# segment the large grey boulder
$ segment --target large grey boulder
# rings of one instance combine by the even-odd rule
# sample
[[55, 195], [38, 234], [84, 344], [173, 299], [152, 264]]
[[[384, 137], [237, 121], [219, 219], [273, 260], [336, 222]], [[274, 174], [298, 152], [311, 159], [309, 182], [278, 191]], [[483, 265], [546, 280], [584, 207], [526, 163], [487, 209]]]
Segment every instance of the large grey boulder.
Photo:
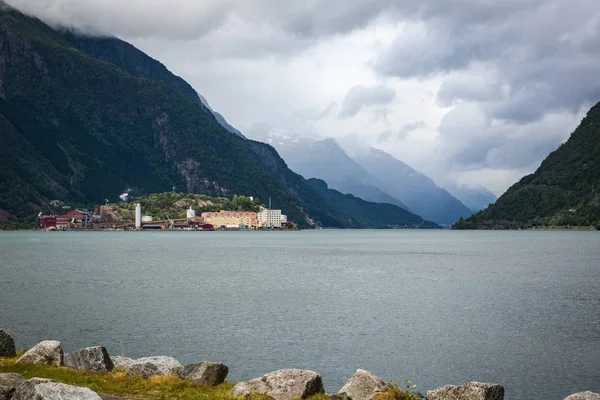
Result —
[[14, 339], [12, 337], [9, 333], [2, 329], [0, 329], [0, 357], [12, 357], [16, 356], [16, 351]]
[[14, 373], [0, 373], [0, 400], [9, 400], [12, 398], [13, 394], [17, 387], [21, 385], [25, 380], [20, 374]]
[[79, 370], [87, 370], [95, 372], [109, 372], [115, 367], [105, 347], [98, 346], [96, 347], [90, 347], [81, 349], [64, 355], [64, 365], [67, 367]]
[[152, 376], [173, 375], [181, 375], [182, 366], [181, 363], [172, 357], [162, 356], [154, 356], [152, 357], [147, 357], [136, 359], [130, 366], [127, 372], [127, 375], [137, 375], [146, 379]]
[[358, 369], [355, 373], [338, 392], [338, 394], [346, 394], [353, 400], [370, 400], [374, 398], [378, 392], [382, 392], [388, 389], [389, 385], [373, 374], [366, 370]]
[[448, 385], [431, 391], [427, 391], [426, 396], [427, 400], [504, 400], [504, 389], [502, 385], [476, 382], [472, 382], [460, 386]]
[[129, 368], [136, 360], [134, 359], [122, 356], [110, 356], [111, 361], [113, 362], [114, 368], [122, 369], [124, 370], [128, 370]]
[[236, 397], [248, 397], [252, 395], [266, 394], [271, 388], [260, 378], [238, 383], [233, 387], [232, 391], [232, 395]]
[[313, 395], [323, 392], [322, 378], [318, 373], [309, 370], [289, 369], [282, 369], [265, 375], [261, 378], [239, 383], [235, 385], [232, 391], [232, 395], [238, 397], [247, 397], [254, 394], [265, 394], [277, 400], [292, 400], [297, 398], [304, 399]]
[[183, 379], [191, 379], [201, 386], [215, 386], [224, 382], [228, 372], [228, 367], [224, 364], [212, 362], [201, 362], [194, 364], [186, 365], [183, 369], [180, 376]]
[[584, 391], [586, 392], [583, 392], [572, 394], [565, 398], [564, 400], [600, 400], [600, 394], [589, 391]]
[[41, 342], [28, 351], [16, 361], [17, 363], [32, 364], [44, 364], [58, 366], [63, 365], [63, 350], [59, 341], [47, 340]]
[[102, 400], [98, 394], [87, 388], [68, 385], [52, 380], [37, 378], [33, 378], [20, 385], [15, 391], [11, 400], [61, 400], [66, 399], [89, 400]]

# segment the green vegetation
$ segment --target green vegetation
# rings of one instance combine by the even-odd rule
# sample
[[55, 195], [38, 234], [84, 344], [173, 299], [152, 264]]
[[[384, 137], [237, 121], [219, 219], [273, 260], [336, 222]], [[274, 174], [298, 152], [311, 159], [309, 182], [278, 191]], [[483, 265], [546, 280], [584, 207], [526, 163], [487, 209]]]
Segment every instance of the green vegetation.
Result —
[[591, 109], [578, 127], [572, 134], [569, 140], [546, 158], [536, 172], [523, 178], [515, 184], [492, 205], [467, 219], [460, 219], [455, 226], [459, 229], [522, 229], [549, 226], [600, 227], [600, 102]]
[[29, 17], [5, 6], [0, 11], [0, 57], [0, 80], [2, 84], [0, 100], [0, 210], [10, 212], [12, 221], [32, 217], [40, 211], [49, 212], [49, 200], [58, 199], [77, 206], [116, 200], [127, 188], [139, 193], [155, 193], [175, 190], [230, 198], [236, 193], [265, 199], [271, 197], [274, 208], [280, 209], [301, 227], [316, 225], [344, 227], [343, 218], [309, 188], [301, 177], [292, 173], [269, 145], [242, 139], [223, 128], [194, 95], [193, 89], [180, 78], [174, 76], [159, 63], [133, 47], [117, 39], [96, 39], [59, 33], [37, 19]]
[[167, 192], [158, 194], [144, 195], [135, 198], [130, 201], [111, 204], [111, 208], [116, 212], [125, 220], [133, 220], [135, 216], [135, 209], [136, 203], [140, 203], [142, 207], [142, 211], [143, 215], [150, 215], [156, 220], [164, 220], [170, 218], [186, 218], [186, 212], [190, 207], [195, 210], [197, 217], [203, 212], [217, 212], [221, 210], [230, 211], [245, 211], [258, 212], [261, 204], [260, 200], [256, 198], [251, 201], [250, 197], [234, 195], [232, 199], [221, 197], [216, 198], [205, 195]]
[[339, 211], [351, 228], [438, 228], [437, 224], [430, 222], [395, 205], [384, 203], [375, 203], [366, 201], [349, 194], [343, 194], [339, 192], [328, 188], [327, 184], [321, 180], [313, 178], [308, 180], [309, 185], [327, 201], [330, 206]]
[[426, 397], [419, 392], [414, 391], [415, 385], [411, 382], [407, 380], [405, 389], [401, 389], [396, 383], [392, 383], [388, 389], [388, 390], [378, 394], [375, 398], [375, 400], [418, 400], [423, 399]]
[[[37, 364], [16, 364], [16, 360], [21, 356], [22, 352], [13, 358], [0, 358], [0, 373], [17, 372], [27, 379], [35, 377], [51, 379], [67, 384], [82, 387], [86, 387], [102, 395], [128, 398], [145, 399], [213, 400], [234, 400], [238, 398], [232, 396], [231, 391], [235, 383], [231, 382], [226, 382], [215, 387], [203, 387], [190, 380], [182, 380], [174, 376], [158, 376], [146, 379], [136, 376], [127, 376], [124, 371], [116, 369], [109, 373], [98, 373], [61, 367]], [[377, 394], [376, 400], [419, 400], [425, 398], [421, 393], [414, 391], [415, 386], [410, 381], [406, 381], [406, 389], [400, 389], [397, 384], [392, 383], [387, 391]], [[308, 400], [330, 400], [329, 396], [323, 393], [312, 396]], [[267, 395], [252, 395], [249, 400], [273, 400]]]
[[[13, 372], [18, 373], [27, 378], [38, 377], [56, 380], [63, 383], [88, 388], [100, 394], [104, 395], [143, 399], [182, 399], [231, 400], [236, 399], [231, 394], [234, 383], [225, 383], [215, 387], [202, 387], [190, 380], [182, 380], [173, 376], [154, 377], [146, 380], [135, 376], [127, 376], [125, 372], [117, 370], [107, 373], [97, 373], [75, 370], [64, 367], [58, 367], [43, 365], [32, 365], [14, 364], [17, 358], [5, 359], [0, 358], [0, 373]], [[260, 400], [267, 400], [268, 396], [254, 396], [253, 399]]]

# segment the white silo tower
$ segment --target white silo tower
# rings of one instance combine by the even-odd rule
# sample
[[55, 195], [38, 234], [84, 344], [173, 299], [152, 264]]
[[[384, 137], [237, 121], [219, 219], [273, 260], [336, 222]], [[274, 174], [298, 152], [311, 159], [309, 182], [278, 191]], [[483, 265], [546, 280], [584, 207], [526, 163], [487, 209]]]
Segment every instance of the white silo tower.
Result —
[[136, 204], [135, 218], [135, 222], [136, 230], [141, 230], [141, 204], [139, 203]]
[[190, 219], [194, 219], [196, 216], [195, 210], [190, 206], [190, 208], [191, 209], [187, 210], [187, 218]]

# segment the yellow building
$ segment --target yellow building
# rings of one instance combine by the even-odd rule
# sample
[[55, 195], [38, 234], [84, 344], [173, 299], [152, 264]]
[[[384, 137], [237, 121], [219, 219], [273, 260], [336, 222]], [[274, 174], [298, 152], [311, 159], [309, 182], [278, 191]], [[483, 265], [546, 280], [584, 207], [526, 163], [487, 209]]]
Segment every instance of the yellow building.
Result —
[[217, 228], [220, 227], [257, 227], [258, 225], [257, 213], [253, 212], [225, 211], [219, 212], [205, 212], [200, 215], [204, 223], [210, 224]]

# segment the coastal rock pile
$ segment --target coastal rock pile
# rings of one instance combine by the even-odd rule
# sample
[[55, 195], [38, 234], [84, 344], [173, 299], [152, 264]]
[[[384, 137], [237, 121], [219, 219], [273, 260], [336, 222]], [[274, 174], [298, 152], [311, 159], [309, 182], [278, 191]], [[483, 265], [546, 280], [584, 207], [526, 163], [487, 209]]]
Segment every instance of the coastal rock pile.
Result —
[[201, 362], [199, 363], [186, 365], [179, 376], [183, 379], [191, 379], [199, 385], [202, 386], [216, 386], [224, 382], [228, 372], [228, 367], [224, 364], [212, 362]]
[[14, 340], [9, 333], [4, 330], [0, 329], [0, 357], [13, 357], [16, 355], [16, 351], [15, 344]]
[[15, 391], [25, 380], [20, 374], [14, 373], [0, 373], [0, 400], [10, 400], [12, 397]]
[[[122, 356], [109, 356], [107, 349], [101, 346], [83, 348], [64, 355], [60, 341], [46, 340], [39, 343], [20, 357], [15, 363], [22, 364], [43, 364], [55, 366], [64, 366], [75, 369], [106, 373], [116, 368], [126, 371], [129, 376], [140, 376], [145, 379], [155, 376], [173, 375], [183, 379], [190, 379], [200, 386], [216, 386], [224, 382], [228, 374], [228, 367], [220, 363], [205, 361], [184, 366], [177, 360], [167, 356], [157, 356], [134, 359]], [[275, 400], [285, 400], [304, 399], [323, 392], [322, 377], [314, 371], [295, 369], [281, 369], [258, 378], [236, 384], [231, 391], [233, 396], [245, 398], [254, 395], [266, 395]], [[89, 389], [65, 384], [50, 379], [32, 378], [28, 380], [16, 373], [0, 373], [0, 400], [52, 400], [61, 399], [102, 400], [98, 394]], [[448, 385], [426, 392], [426, 400], [504, 400], [504, 386], [497, 384], [471, 382], [463, 385]], [[378, 394], [388, 391], [391, 386], [370, 372], [359, 368], [337, 393], [327, 396], [332, 400], [375, 400]], [[4, 330], [0, 329], [0, 357], [14, 357], [16, 353], [14, 339]], [[563, 400], [600, 400], [600, 394], [587, 391], [570, 395]]]
[[44, 364], [58, 366], [63, 365], [63, 350], [59, 341], [50, 340], [46, 340], [41, 342], [28, 351], [15, 362], [23, 364]]
[[389, 388], [389, 385], [370, 372], [359, 368], [355, 373], [338, 392], [338, 394], [346, 394], [353, 400], [372, 400], [379, 392], [383, 392]]
[[101, 400], [100, 396], [96, 393], [89, 389], [75, 386], [67, 385], [53, 380], [37, 378], [32, 378], [19, 386], [15, 391], [11, 400], [32, 400], [30, 399], [43, 400], [69, 399], [88, 400]]
[[69, 368], [81, 370], [87, 370], [95, 372], [109, 372], [115, 367], [105, 347], [98, 346], [96, 347], [91, 347], [85, 348], [69, 353], [64, 356], [64, 365]]
[[589, 391], [585, 391], [585, 392], [576, 393], [569, 396], [564, 399], [565, 400], [600, 400], [600, 394]]
[[182, 367], [181, 363], [172, 357], [162, 356], [154, 356], [150, 357], [147, 357], [136, 359], [129, 367], [127, 371], [127, 375], [138, 375], [145, 379], [154, 376], [160, 376], [172, 374], [173, 375], [178, 375], [182, 372]]
[[471, 382], [460, 386], [448, 385], [431, 391], [427, 391], [426, 396], [427, 400], [504, 400], [504, 389], [502, 385], [476, 382], [475, 382]]
[[247, 397], [254, 394], [265, 394], [276, 400], [291, 400], [297, 398], [304, 399], [318, 393], [323, 393], [322, 377], [317, 373], [309, 370], [289, 369], [283, 369], [264, 375], [263, 377], [254, 379], [246, 382], [242, 382], [235, 385], [232, 391], [232, 395], [238, 397]]

